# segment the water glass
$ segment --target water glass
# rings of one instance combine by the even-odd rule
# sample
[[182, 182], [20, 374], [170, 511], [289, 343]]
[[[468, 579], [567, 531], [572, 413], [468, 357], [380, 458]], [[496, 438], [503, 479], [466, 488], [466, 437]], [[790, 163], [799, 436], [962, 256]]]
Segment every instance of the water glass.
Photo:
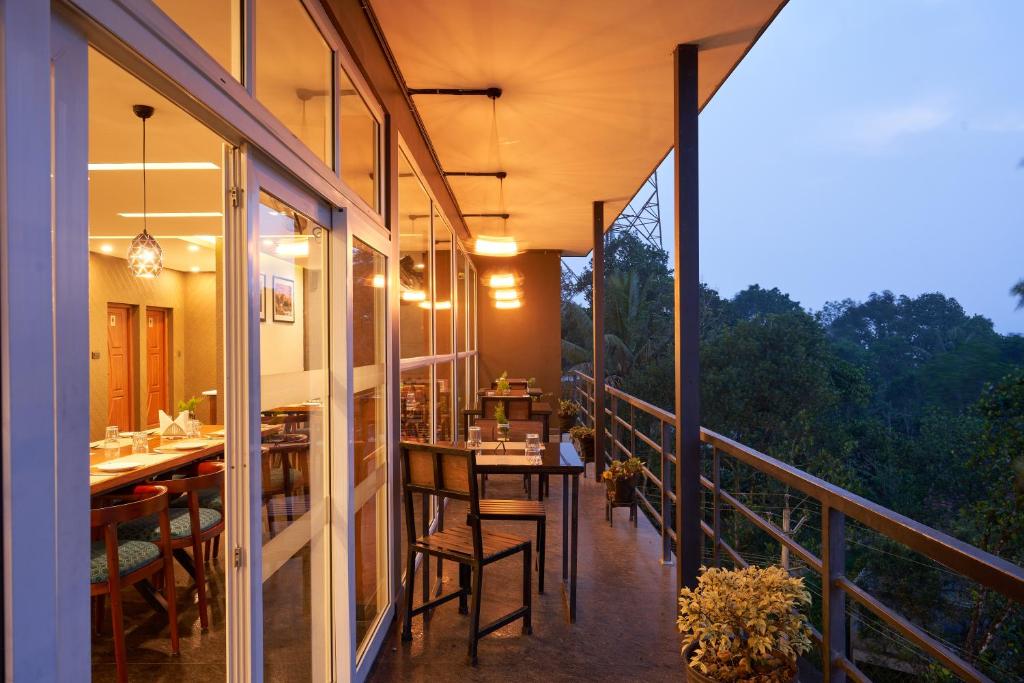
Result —
[[481, 446], [482, 444], [481, 428], [478, 426], [471, 426], [468, 428], [467, 445], [472, 448]]
[[135, 432], [132, 437], [132, 454], [143, 454], [148, 452], [148, 435], [144, 432]]
[[115, 455], [119, 453], [120, 449], [120, 444], [119, 439], [120, 435], [118, 426], [107, 426], [105, 430], [105, 435], [103, 447], [108, 455]]
[[187, 433], [187, 438], [197, 438], [201, 436], [201, 428], [202, 424], [200, 420], [196, 419], [189, 419], [187, 423], [188, 424]]
[[535, 433], [528, 433], [526, 436], [525, 447], [527, 455], [539, 455], [541, 448], [541, 444], [539, 435]]

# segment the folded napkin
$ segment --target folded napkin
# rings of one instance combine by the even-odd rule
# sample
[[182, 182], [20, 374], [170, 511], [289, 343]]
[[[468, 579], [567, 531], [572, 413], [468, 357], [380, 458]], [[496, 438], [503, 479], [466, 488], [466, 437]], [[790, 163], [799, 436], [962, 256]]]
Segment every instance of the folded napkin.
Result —
[[177, 417], [173, 419], [161, 409], [159, 412], [160, 430], [159, 432], [161, 436], [172, 437], [185, 436], [187, 431], [189, 416], [187, 411], [180, 412]]

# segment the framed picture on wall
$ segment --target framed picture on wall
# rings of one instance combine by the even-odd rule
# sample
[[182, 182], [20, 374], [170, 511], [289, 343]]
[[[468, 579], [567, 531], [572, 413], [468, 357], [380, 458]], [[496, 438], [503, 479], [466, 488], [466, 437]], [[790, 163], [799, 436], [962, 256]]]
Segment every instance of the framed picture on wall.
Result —
[[261, 322], [266, 320], [266, 278], [265, 274], [259, 274], [260, 298], [260, 314], [259, 318]]
[[278, 276], [273, 276], [273, 320], [277, 322], [287, 322], [291, 323], [295, 321], [294, 308], [294, 280]]

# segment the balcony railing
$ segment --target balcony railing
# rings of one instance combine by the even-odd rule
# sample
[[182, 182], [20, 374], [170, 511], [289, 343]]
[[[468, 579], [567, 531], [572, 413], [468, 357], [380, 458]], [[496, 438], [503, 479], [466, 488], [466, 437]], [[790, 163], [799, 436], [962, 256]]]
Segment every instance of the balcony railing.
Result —
[[[1024, 603], [1024, 569], [991, 554], [712, 431], [701, 428], [701, 439], [704, 445], [701, 484], [705, 492], [701, 527], [710, 544], [710, 563], [719, 567], [724, 554], [734, 566], [748, 566], [742, 548], [734, 548], [722, 537], [722, 513], [739, 515], [793, 556], [821, 579], [821, 630], [814, 629], [814, 638], [822, 653], [822, 665], [826, 681], [848, 677], [859, 682], [871, 680], [853, 663], [849, 646], [850, 630], [846, 599], [855, 603], [962, 679], [973, 681], [992, 680], [950, 647], [890, 607], [846, 575], [847, 528], [848, 519], [941, 565], [957, 576], [997, 592], [1018, 603]], [[637, 487], [639, 504], [661, 533], [663, 560], [671, 562], [677, 536], [673, 526], [676, 497], [673, 487], [676, 459], [673, 452], [675, 415], [606, 384], [605, 428], [607, 451], [595, 455], [609, 460], [634, 455], [644, 460], [643, 479]], [[722, 484], [723, 458], [766, 477], [771, 482], [815, 501], [820, 511], [820, 556], [795, 539], [795, 535], [757, 512]], [[577, 371], [574, 390], [589, 426], [594, 426], [594, 379]]]

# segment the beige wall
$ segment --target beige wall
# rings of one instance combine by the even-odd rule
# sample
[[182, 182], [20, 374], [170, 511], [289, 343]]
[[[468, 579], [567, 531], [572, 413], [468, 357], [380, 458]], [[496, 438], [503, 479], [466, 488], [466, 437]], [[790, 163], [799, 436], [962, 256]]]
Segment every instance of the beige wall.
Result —
[[[520, 309], [502, 310], [494, 308], [488, 289], [481, 285], [478, 292], [479, 366], [479, 383], [488, 385], [505, 370], [513, 377], [536, 377], [539, 385], [549, 396], [544, 397], [557, 412], [556, 402], [560, 395], [561, 361], [560, 275], [561, 271], [560, 254], [554, 250], [523, 253], [512, 259], [473, 256], [483, 283], [491, 270], [512, 267], [523, 275], [524, 306]], [[551, 425], [555, 427], [558, 418], [553, 416]]]
[[[90, 429], [91, 439], [101, 438], [107, 421], [108, 404], [107, 397], [108, 364], [107, 351], [107, 303], [119, 303], [134, 306], [133, 326], [136, 349], [136, 361], [134, 367], [136, 420], [144, 419], [146, 372], [139, 350], [145, 348], [145, 311], [147, 306], [169, 309], [171, 313], [171, 345], [170, 354], [171, 376], [171, 408], [175, 407], [179, 400], [218, 386], [218, 345], [216, 311], [215, 276], [211, 273], [184, 273], [166, 268], [157, 279], [145, 280], [131, 275], [125, 259], [90, 253]], [[207, 417], [205, 407], [199, 410], [200, 420]]]

